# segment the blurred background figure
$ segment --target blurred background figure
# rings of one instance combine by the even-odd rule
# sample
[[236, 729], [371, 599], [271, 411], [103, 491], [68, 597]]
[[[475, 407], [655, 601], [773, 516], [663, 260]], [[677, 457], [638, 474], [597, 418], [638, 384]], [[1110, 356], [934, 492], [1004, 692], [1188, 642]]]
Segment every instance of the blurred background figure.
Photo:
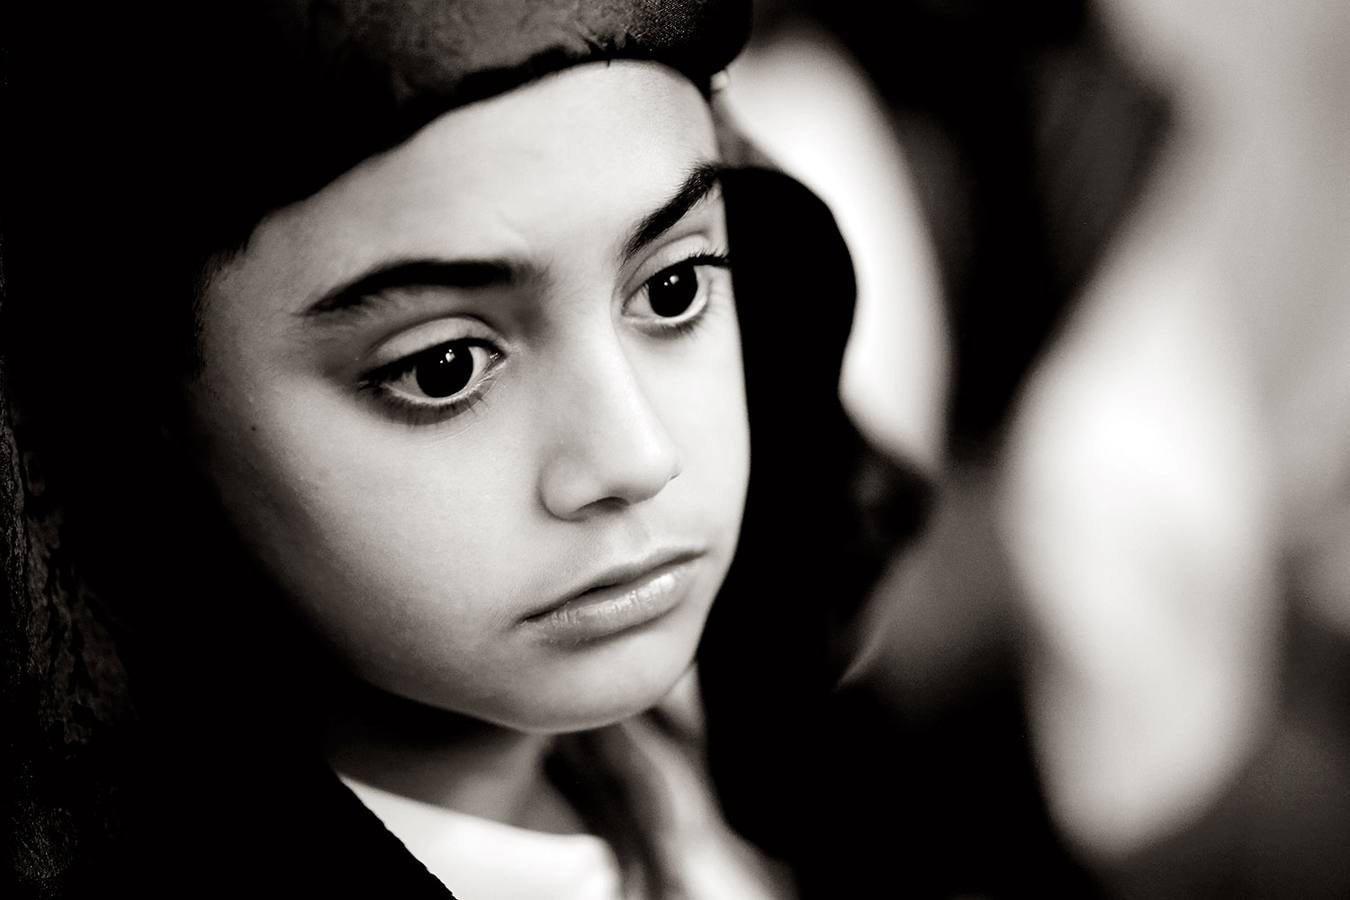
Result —
[[939, 488], [925, 540], [895, 560], [891, 581], [860, 631], [868, 646], [845, 696], [859, 709], [853, 721], [873, 723], [840, 740], [868, 760], [847, 759], [860, 795], [897, 798], [893, 828], [854, 835], [860, 871], [873, 859], [891, 860], [900, 842], [908, 891], [944, 897], [957, 893], [1081, 895], [1091, 889], [1049, 819], [1027, 731], [1022, 685], [1023, 629], [1007, 564], [994, 531], [994, 477], [1011, 402], [1139, 189], [1167, 119], [1161, 96], [1129, 72], [1078, 3], [1047, 4], [1032, 15], [1000, 4], [901, 3], [879, 10], [868, 4], [844, 2], [817, 6], [766, 4], [757, 21], [759, 41], [731, 73], [730, 100], [746, 130], [830, 202], [852, 247], [859, 276], [859, 312], [842, 385], [847, 404], [874, 440], [937, 476]]
[[1350, 721], [1350, 409], [1350, 57], [1350, 6], [1326, 2], [1058, 0], [1029, 8], [976, 0], [915, 0], [891, 4], [763, 3], [756, 46], [732, 71], [730, 98], [749, 132], [832, 203], [859, 268], [860, 306], [842, 388], [850, 410], [879, 445], [934, 472], [939, 484], [927, 537], [900, 557], [859, 632], [864, 647], [846, 694], [887, 710], [893, 787], [913, 825], [874, 841], [905, 840], [931, 894], [1054, 886], [1126, 896], [1347, 896], [1350, 887]]
[[1101, 11], [1122, 48], [1175, 98], [1175, 124], [1162, 165], [1061, 340], [1024, 395], [1008, 457], [1002, 521], [1041, 641], [1032, 696], [1045, 771], [1059, 818], [1100, 865], [1116, 867], [1127, 890], [1146, 896], [1344, 896], [1350, 893], [1350, 734], [1346, 714], [1350, 651], [1344, 623], [1350, 584], [1350, 382], [1350, 63], [1350, 11], [1344, 4], [1115, 0]]

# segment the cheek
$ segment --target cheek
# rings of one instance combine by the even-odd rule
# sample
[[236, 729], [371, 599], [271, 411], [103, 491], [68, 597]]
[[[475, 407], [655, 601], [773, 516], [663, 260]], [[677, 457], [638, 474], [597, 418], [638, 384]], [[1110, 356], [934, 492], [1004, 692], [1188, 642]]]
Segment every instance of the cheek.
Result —
[[248, 420], [225, 417], [210, 423], [213, 433], [243, 437], [217, 441], [208, 463], [235, 526], [310, 622], [359, 672], [400, 693], [417, 693], [410, 680], [434, 680], [472, 687], [461, 670], [502, 642], [493, 640], [514, 622], [511, 600], [523, 589], [513, 574], [527, 571], [510, 524], [519, 523], [530, 496], [519, 479], [503, 480], [502, 473], [523, 470], [518, 443], [490, 441], [489, 429], [471, 426], [447, 437], [422, 434], [380, 420], [350, 402], [302, 384], [250, 405]]
[[728, 313], [709, 325], [710, 334], [700, 335], [694, 340], [702, 341], [681, 364], [660, 369], [658, 389], [661, 415], [680, 449], [683, 473], [670, 487], [696, 494], [685, 501], [696, 510], [717, 520], [717, 525], [733, 544], [739, 528], [749, 473], [749, 435], [739, 337], [733, 314]]

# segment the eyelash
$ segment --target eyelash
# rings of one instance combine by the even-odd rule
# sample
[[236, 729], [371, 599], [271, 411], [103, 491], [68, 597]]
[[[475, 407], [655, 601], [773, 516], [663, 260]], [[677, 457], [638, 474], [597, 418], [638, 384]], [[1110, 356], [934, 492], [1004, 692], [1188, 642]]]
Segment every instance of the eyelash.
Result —
[[[451, 419], [471, 410], [484, 401], [487, 390], [499, 374], [504, 354], [490, 341], [483, 338], [467, 337], [442, 342], [394, 361], [371, 371], [361, 379], [360, 390], [373, 394], [378, 401], [394, 411], [410, 425], [427, 425]], [[410, 398], [389, 387], [393, 382], [414, 372], [427, 357], [452, 343], [484, 348], [490, 353], [487, 368], [464, 397], [448, 402], [421, 402]]]
[[[504, 353], [489, 340], [475, 337], [466, 337], [438, 343], [374, 369], [360, 379], [360, 389], [373, 395], [412, 426], [432, 424], [450, 420], [472, 410], [484, 401], [487, 391], [500, 372]], [[448, 402], [418, 402], [390, 388], [393, 382], [414, 372], [430, 355], [453, 343], [461, 343], [469, 347], [480, 347], [487, 350], [490, 357], [485, 371], [465, 397]], [[662, 268], [644, 282], [640, 290], [648, 290], [655, 280], [673, 269], [687, 265], [696, 268], [709, 267], [730, 270], [730, 258], [727, 252], [697, 252]], [[694, 333], [706, 317], [711, 301], [708, 297], [696, 315], [672, 322], [648, 326], [650, 330], [663, 336], [679, 337]]]
[[[674, 269], [684, 266], [691, 266], [695, 269], [708, 267], [729, 270], [730, 266], [730, 257], [726, 252], [715, 251], [692, 254], [666, 266], [644, 281], [640, 291], [647, 291], [657, 279]], [[694, 333], [704, 321], [712, 303], [710, 295], [695, 315], [673, 321], [658, 321], [647, 326], [648, 332], [660, 337], [681, 337]], [[700, 279], [699, 290], [711, 289], [705, 287]]]

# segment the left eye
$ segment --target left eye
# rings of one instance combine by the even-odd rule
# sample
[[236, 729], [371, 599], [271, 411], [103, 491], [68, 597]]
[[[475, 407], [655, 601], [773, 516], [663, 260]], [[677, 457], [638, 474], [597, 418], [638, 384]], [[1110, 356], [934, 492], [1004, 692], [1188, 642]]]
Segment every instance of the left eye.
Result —
[[421, 405], [452, 406], [471, 395], [480, 387], [501, 354], [488, 343], [477, 339], [460, 339], [447, 342], [400, 360], [373, 377], [381, 387], [401, 400]]
[[649, 280], [645, 286], [648, 302], [654, 314], [663, 318], [675, 318], [681, 316], [693, 305], [699, 294], [699, 282], [697, 272], [692, 262], [684, 262], [664, 270]]
[[674, 326], [690, 322], [698, 317], [708, 305], [709, 268], [726, 268], [726, 257], [710, 255], [691, 258], [663, 269], [645, 282], [634, 298], [630, 313], [639, 318], [650, 319], [660, 326]]

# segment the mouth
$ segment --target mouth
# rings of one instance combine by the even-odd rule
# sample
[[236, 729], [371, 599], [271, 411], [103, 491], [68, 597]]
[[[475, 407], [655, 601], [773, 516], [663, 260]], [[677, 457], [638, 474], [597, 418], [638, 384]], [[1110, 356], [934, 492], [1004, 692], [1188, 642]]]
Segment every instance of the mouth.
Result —
[[609, 568], [588, 580], [586, 584], [543, 609], [525, 617], [522, 623], [542, 632], [549, 639], [561, 642], [578, 643], [596, 640], [636, 628], [660, 618], [678, 606], [687, 593], [697, 564], [704, 554], [700, 550], [648, 555], [641, 560]]

